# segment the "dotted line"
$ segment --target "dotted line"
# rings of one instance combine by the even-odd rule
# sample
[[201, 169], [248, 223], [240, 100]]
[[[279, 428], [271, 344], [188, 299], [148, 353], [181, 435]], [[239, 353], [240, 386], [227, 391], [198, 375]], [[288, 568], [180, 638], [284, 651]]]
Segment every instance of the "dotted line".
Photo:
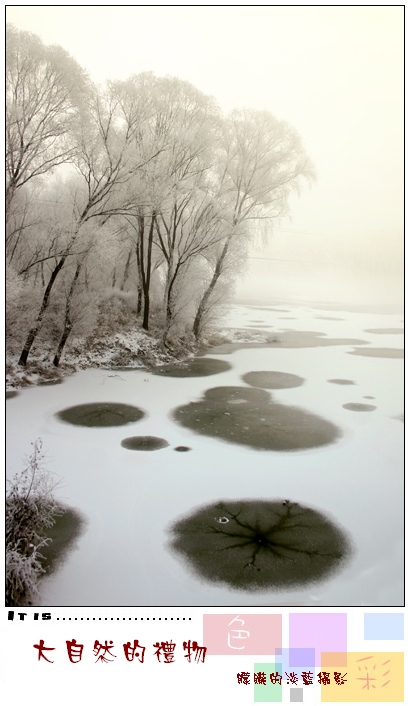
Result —
[[[66, 617], [61, 618], [57, 617], [56, 620], [69, 620], [69, 621], [73, 620], [77, 621], [78, 620], [87, 620], [87, 621], [91, 620], [95, 621], [96, 620], [109, 620], [107, 617], [103, 618], [82, 618], [84, 617], [79, 618], [75, 617], [76, 618], [64, 618]], [[123, 620], [145, 620], [149, 621], [150, 618], [130, 618], [124, 618], [126, 617], [121, 618], [119, 617], [115, 618], [111, 617], [110, 620], [118, 620], [116, 621]], [[162, 621], [160, 620], [165, 620], [165, 621], [169, 620], [173, 621], [174, 620], [180, 621], [181, 620], [185, 621], [187, 620], [191, 621], [193, 618], [166, 618], [168, 617], [163, 618], [159, 617], [157, 620]], [[152, 617], [151, 620], [155, 621], [157, 618]]]

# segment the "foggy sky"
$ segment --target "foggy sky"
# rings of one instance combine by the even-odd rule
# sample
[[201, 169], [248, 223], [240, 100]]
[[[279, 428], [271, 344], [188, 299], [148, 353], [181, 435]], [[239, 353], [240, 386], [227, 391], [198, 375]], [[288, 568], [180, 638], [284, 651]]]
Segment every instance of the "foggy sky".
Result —
[[275, 296], [346, 301], [400, 302], [402, 298], [403, 219], [403, 6], [329, 7], [205, 7], [21, 6], [7, 8], [7, 22], [39, 35], [45, 44], [58, 44], [68, 51], [97, 83], [145, 71], [178, 76], [215, 97], [225, 112], [237, 106], [269, 110], [279, 119], [287, 120], [298, 130], [317, 170], [317, 183], [292, 202], [292, 218], [279, 221], [266, 249], [252, 251], [248, 278], [238, 284], [237, 295]]

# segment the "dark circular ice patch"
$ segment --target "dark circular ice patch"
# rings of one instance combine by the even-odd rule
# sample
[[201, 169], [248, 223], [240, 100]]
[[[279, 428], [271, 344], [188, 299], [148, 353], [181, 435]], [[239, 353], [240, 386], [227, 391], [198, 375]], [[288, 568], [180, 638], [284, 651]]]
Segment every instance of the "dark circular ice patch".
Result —
[[404, 358], [404, 349], [392, 348], [355, 348], [354, 350], [347, 353], [351, 355], [356, 355], [369, 357], [388, 358]]
[[346, 409], [351, 411], [364, 412], [368, 412], [373, 411], [378, 408], [377, 407], [373, 405], [361, 403], [347, 403], [341, 406]]
[[13, 398], [19, 395], [17, 391], [6, 391], [6, 400], [9, 399]]
[[130, 450], [151, 451], [158, 450], [169, 446], [169, 444], [165, 439], [153, 436], [134, 436], [126, 438], [121, 441], [121, 446], [125, 448]]
[[63, 563], [69, 551], [73, 549], [79, 537], [85, 530], [86, 522], [84, 518], [75, 510], [71, 508], [61, 507], [62, 513], [56, 517], [54, 525], [46, 529], [46, 536], [53, 541], [41, 547], [40, 563], [47, 573], [51, 573]]
[[191, 450], [191, 447], [185, 446], [178, 446], [173, 448], [175, 449], [173, 450], [180, 452], [186, 452]]
[[355, 383], [354, 381], [346, 379], [329, 379], [328, 382], [340, 385], [354, 385]]
[[175, 522], [170, 529], [172, 539], [170, 548], [186, 559], [197, 574], [211, 582], [223, 582], [236, 589], [256, 591], [300, 585], [320, 580], [336, 571], [351, 552], [351, 546], [345, 534], [323, 514], [312, 509], [286, 500], [263, 501], [259, 500], [225, 500], [199, 508], [186, 517]]
[[138, 421], [144, 417], [145, 413], [140, 409], [130, 405], [115, 403], [107, 403], [99, 402], [79, 405], [71, 407], [61, 411], [57, 415], [60, 419], [71, 424], [89, 427], [98, 427], [119, 426]]
[[311, 448], [331, 443], [340, 436], [340, 429], [327, 420], [301, 409], [277, 403], [272, 400], [270, 394], [260, 389], [238, 387], [219, 387], [208, 389], [201, 401], [193, 402], [175, 409], [173, 413], [174, 419], [182, 425], [201, 434], [260, 449], [285, 451]]
[[404, 332], [404, 328], [381, 328], [377, 329], [369, 329], [365, 330], [365, 332], [377, 334], [403, 334]]
[[173, 364], [157, 367], [151, 371], [153, 374], [172, 377], [201, 377], [213, 375], [224, 372], [231, 369], [231, 365], [225, 361], [212, 358], [198, 357], [187, 360], [181, 363]]
[[242, 376], [242, 380], [253, 387], [268, 389], [282, 389], [296, 387], [302, 385], [305, 379], [296, 375], [288, 373], [273, 371], [252, 371]]

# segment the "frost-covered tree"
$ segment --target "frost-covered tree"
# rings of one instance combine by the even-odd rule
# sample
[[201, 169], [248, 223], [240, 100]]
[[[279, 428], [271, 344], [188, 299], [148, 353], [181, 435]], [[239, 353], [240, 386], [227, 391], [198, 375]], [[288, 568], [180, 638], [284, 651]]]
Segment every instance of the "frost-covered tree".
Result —
[[33, 449], [22, 472], [16, 475], [10, 485], [6, 498], [6, 606], [17, 606], [31, 601], [38, 594], [37, 583], [44, 570], [41, 564], [41, 548], [50, 542], [46, 535], [48, 529], [54, 525], [57, 516], [61, 515], [64, 511], [53, 495], [56, 484], [44, 466], [44, 456], [41, 439], [37, 439], [33, 444]]
[[217, 198], [222, 206], [224, 220], [226, 228], [224, 242], [214, 265], [213, 274], [199, 304], [193, 329], [197, 338], [200, 330], [203, 312], [208, 308], [208, 302], [224, 270], [229, 250], [234, 240], [241, 237], [243, 224], [249, 224], [261, 220], [266, 221], [270, 229], [274, 219], [287, 213], [289, 196], [300, 188], [301, 180], [313, 178], [313, 167], [304, 149], [298, 133], [288, 124], [277, 119], [268, 111], [234, 110], [225, 121], [214, 178], [217, 183]]
[[[230, 240], [228, 249], [222, 260], [222, 265], [217, 271], [217, 266], [220, 261], [225, 247], [226, 224], [223, 220], [221, 232], [222, 236], [213, 248], [203, 252], [200, 263], [201, 267], [195, 279], [194, 298], [194, 313], [192, 319], [191, 327], [195, 340], [200, 339], [205, 329], [209, 328], [219, 317], [220, 313], [225, 311], [227, 304], [231, 301], [237, 279], [245, 273], [248, 249], [251, 239], [249, 226], [245, 223], [241, 224], [240, 229], [236, 229], [234, 239]], [[219, 274], [216, 283], [211, 287], [215, 273]]]
[[59, 165], [71, 161], [76, 147], [75, 136], [80, 115], [85, 109], [88, 80], [84, 72], [73, 58], [60, 47], [44, 45], [38, 37], [28, 32], [21, 31], [7, 24], [6, 42], [6, 215], [10, 214], [11, 205], [16, 192], [36, 178], [48, 174]]
[[158, 80], [159, 93], [155, 102], [156, 115], [155, 120], [156, 130], [166, 147], [153, 166], [160, 177], [161, 200], [156, 204], [155, 220], [156, 242], [164, 257], [165, 275], [164, 308], [166, 314], [163, 338], [164, 342], [174, 319], [176, 282], [185, 268], [203, 249], [207, 249], [217, 237], [215, 223], [217, 210], [211, 196], [209, 175], [213, 165], [221, 118], [218, 106], [211, 97], [204, 95], [189, 83], [170, 77]]
[[58, 335], [53, 362], [54, 366], [58, 366], [68, 340], [72, 337], [83, 341], [90, 340], [98, 326], [101, 310], [106, 307], [106, 302], [115, 291], [115, 281], [111, 281], [112, 263], [116, 263], [120, 247], [109, 223], [98, 228], [96, 232], [90, 227], [84, 228], [81, 237], [81, 249], [80, 253], [72, 257], [63, 272], [55, 298], [53, 307], [58, 319]]
[[[176, 195], [171, 211], [167, 214], [161, 214], [161, 225], [157, 222], [157, 229], [160, 246], [165, 258], [167, 267], [166, 276], [165, 299], [164, 303], [166, 316], [163, 337], [164, 343], [175, 318], [178, 298], [183, 297], [182, 289], [188, 288], [189, 282], [186, 271], [197, 273], [197, 266], [194, 270], [190, 267], [194, 261], [199, 262], [201, 258], [209, 255], [223, 238], [223, 226], [220, 212], [213, 198], [206, 191], [192, 188], [183, 197]], [[183, 287], [179, 286], [182, 280]]]
[[[189, 83], [173, 77], [158, 78], [149, 72], [133, 76], [126, 81], [116, 82], [110, 86], [120, 106], [122, 125], [128, 127], [132, 137], [129, 144], [128, 162], [132, 177], [127, 183], [127, 202], [122, 211], [127, 223], [126, 227], [135, 247], [139, 277], [138, 287], [143, 305], [143, 328], [149, 328], [150, 288], [153, 271], [163, 263], [166, 270], [165, 296], [166, 328], [171, 318], [171, 293], [174, 289], [173, 281], [178, 271], [178, 261], [174, 262], [174, 255], [179, 239], [179, 218], [184, 211], [187, 203], [192, 207], [196, 192], [203, 190], [205, 175], [212, 164], [216, 130], [219, 126], [218, 108], [213, 99], [206, 96]], [[198, 198], [202, 202], [202, 192]]]
[[[131, 128], [122, 122], [117, 99], [109, 88], [102, 91], [94, 90], [89, 99], [87, 119], [82, 124], [74, 160], [79, 176], [71, 191], [68, 223], [64, 224], [64, 246], [48, 259], [51, 266], [45, 283], [41, 305], [26, 338], [19, 360], [19, 365], [26, 365], [31, 348], [41, 328], [45, 314], [49, 307], [51, 294], [57, 279], [71, 257], [81, 251], [81, 238], [84, 227], [92, 221], [96, 229], [124, 209], [128, 191], [124, 188], [136, 166], [130, 161], [128, 149], [133, 134]], [[59, 219], [56, 223], [56, 228], [62, 228]]]

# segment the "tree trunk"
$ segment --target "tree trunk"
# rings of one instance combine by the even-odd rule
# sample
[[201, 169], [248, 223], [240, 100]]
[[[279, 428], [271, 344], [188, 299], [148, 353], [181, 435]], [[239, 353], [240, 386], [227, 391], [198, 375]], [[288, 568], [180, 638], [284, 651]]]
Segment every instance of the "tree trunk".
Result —
[[[144, 306], [142, 327], [147, 331], [149, 326], [150, 296], [151, 265], [152, 261], [152, 254], [153, 236], [155, 221], [155, 213], [153, 213], [151, 219], [148, 238], [147, 249], [147, 256], [146, 265], [144, 262], [143, 246], [142, 245], [141, 260], [142, 282], [144, 298]], [[143, 239], [141, 241], [143, 244]]]
[[71, 322], [66, 320], [64, 326], [64, 331], [58, 346], [57, 351], [53, 360], [53, 366], [58, 367], [63, 350], [70, 334], [72, 329], [72, 325]]
[[82, 263], [78, 263], [69, 291], [67, 298], [65, 310], [65, 314], [64, 325], [63, 333], [58, 346], [57, 351], [53, 360], [53, 365], [58, 367], [61, 357], [64, 348], [72, 329], [72, 325], [70, 305], [75, 287], [77, 281], [81, 270]]
[[125, 284], [128, 277], [130, 264], [132, 252], [130, 248], [127, 260], [125, 266], [122, 282], [120, 289], [122, 292], [124, 289]]
[[142, 311], [142, 297], [143, 295], [142, 288], [141, 284], [138, 283], [137, 290], [137, 316], [140, 316]]
[[43, 318], [48, 307], [51, 293], [54, 284], [59, 273], [63, 267], [72, 247], [76, 241], [83, 218], [81, 215], [81, 218], [64, 253], [59, 260], [51, 274], [48, 284], [45, 290], [41, 306], [34, 325], [29, 332], [18, 362], [19, 365], [25, 366], [33, 343], [41, 327]]
[[43, 318], [46, 310], [48, 308], [51, 291], [57, 277], [65, 262], [67, 255], [63, 255], [55, 267], [51, 275], [43, 297], [42, 303], [34, 325], [29, 332], [20, 357], [19, 362], [18, 360], [19, 365], [25, 366], [32, 346], [37, 335], [41, 327]]
[[145, 220], [143, 215], [138, 217], [139, 226], [138, 239], [138, 255], [139, 277], [140, 286], [142, 294], [141, 308], [143, 308], [143, 316], [142, 327], [146, 330], [148, 330], [149, 307], [150, 306], [149, 295], [149, 291], [145, 285], [144, 251], [144, 242]]
[[201, 299], [195, 318], [193, 325], [193, 334], [197, 340], [200, 334], [202, 319], [205, 313], [209, 298], [217, 283], [219, 278], [222, 273], [224, 260], [227, 254], [231, 238], [229, 237], [226, 241], [220, 256], [217, 261], [213, 276]]
[[171, 269], [172, 271], [172, 260], [170, 260], [168, 268], [167, 278], [165, 292], [165, 308], [166, 312], [165, 331], [165, 335], [166, 335], [170, 327], [173, 316], [171, 301], [172, 287], [173, 283]]
[[141, 259], [140, 248], [140, 236], [136, 248], [137, 274], [138, 272], [137, 293], [137, 316], [140, 316], [142, 311], [143, 296], [142, 281]]
[[167, 338], [173, 320], [174, 314], [173, 310], [172, 295], [173, 287], [177, 278], [181, 263], [179, 261], [176, 267], [172, 273], [172, 268], [170, 263], [172, 263], [172, 256], [170, 259], [165, 292], [166, 318], [165, 326], [162, 341], [165, 346]]

